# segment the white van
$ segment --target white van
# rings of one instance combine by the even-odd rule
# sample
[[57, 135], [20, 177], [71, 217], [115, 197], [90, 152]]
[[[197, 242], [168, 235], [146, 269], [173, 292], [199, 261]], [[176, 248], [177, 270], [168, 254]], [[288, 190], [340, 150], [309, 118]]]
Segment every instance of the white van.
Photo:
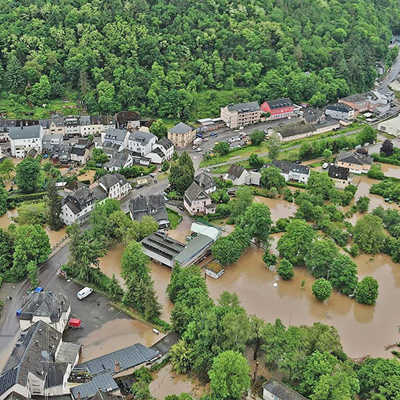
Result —
[[93, 289], [89, 287], [86, 287], [82, 289], [77, 293], [77, 296], [78, 300], [81, 300], [85, 298], [90, 295], [93, 291]]

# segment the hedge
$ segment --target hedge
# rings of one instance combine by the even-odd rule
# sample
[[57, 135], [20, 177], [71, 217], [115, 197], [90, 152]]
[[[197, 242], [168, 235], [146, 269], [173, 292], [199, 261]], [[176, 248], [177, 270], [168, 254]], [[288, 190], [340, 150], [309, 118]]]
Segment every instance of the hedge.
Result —
[[374, 153], [375, 154], [372, 154], [373, 159], [378, 162], [400, 166], [400, 161], [392, 158], [390, 157], [385, 157], [380, 155], [376, 153]]
[[47, 194], [47, 192], [38, 192], [40, 193], [22, 194], [11, 195], [7, 198], [8, 203], [21, 203], [25, 201], [35, 200], [39, 200], [44, 198]]

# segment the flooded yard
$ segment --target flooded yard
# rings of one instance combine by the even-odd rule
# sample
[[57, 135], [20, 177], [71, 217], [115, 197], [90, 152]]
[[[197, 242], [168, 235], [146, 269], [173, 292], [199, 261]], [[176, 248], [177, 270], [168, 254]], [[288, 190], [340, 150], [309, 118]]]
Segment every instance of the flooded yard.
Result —
[[162, 400], [168, 395], [178, 395], [182, 393], [188, 393], [195, 398], [200, 398], [208, 389], [208, 385], [201, 384], [196, 378], [192, 378], [185, 375], [177, 375], [172, 369], [171, 364], [168, 364], [155, 374], [154, 373], [154, 378], [149, 387], [151, 395], [158, 399]]
[[83, 174], [78, 176], [78, 180], [81, 181], [89, 180], [91, 184], [92, 183], [94, 182], [94, 178], [96, 171], [92, 170], [89, 170]]
[[266, 205], [270, 208], [272, 221], [275, 222], [280, 218], [288, 218], [295, 215], [297, 209], [297, 205], [286, 201], [281, 199], [275, 199], [267, 198], [259, 196], [255, 196], [254, 199], [255, 202], [262, 203]]
[[388, 177], [400, 178], [400, 166], [397, 166], [389, 164], [379, 164], [381, 165], [381, 169], [385, 176]]
[[81, 340], [82, 348], [82, 352], [80, 358], [80, 362], [84, 362], [89, 360], [126, 347], [139, 343], [149, 347], [159, 340], [163, 336], [153, 333], [151, 326], [137, 320], [127, 319], [121, 319], [123, 318], [110, 321], [101, 326], [100, 328], [92, 332]]

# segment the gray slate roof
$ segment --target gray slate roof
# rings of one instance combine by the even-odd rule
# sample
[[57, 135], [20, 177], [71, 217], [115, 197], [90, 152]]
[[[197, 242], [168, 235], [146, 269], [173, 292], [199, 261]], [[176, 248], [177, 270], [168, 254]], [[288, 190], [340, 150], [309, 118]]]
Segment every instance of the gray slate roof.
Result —
[[99, 183], [100, 183], [109, 190], [110, 188], [119, 183], [122, 186], [126, 184], [127, 182], [126, 178], [122, 175], [118, 173], [113, 173], [115, 174], [107, 174], [103, 176], [99, 179]]
[[250, 112], [259, 111], [260, 109], [259, 103], [257, 102], [248, 102], [246, 103], [232, 104], [228, 105], [228, 110], [231, 111], [246, 112]]
[[329, 105], [325, 108], [328, 110], [343, 112], [349, 112], [352, 110], [354, 110], [349, 105], [341, 103], [334, 103], [336, 104]]
[[186, 265], [190, 263], [190, 261], [206, 248], [210, 247], [214, 241], [213, 239], [208, 236], [202, 234], [198, 234], [195, 238], [191, 239], [186, 245], [184, 250], [175, 257], [175, 261], [181, 265]]
[[164, 138], [161, 138], [158, 142], [159, 145], [163, 146], [166, 150], [172, 147], [173, 147], [173, 143], [166, 137], [162, 137]]
[[134, 141], [140, 143], [141, 145], [145, 145], [149, 143], [152, 139], [156, 138], [156, 136], [150, 133], [141, 131], [140, 130], [136, 130], [129, 134], [129, 141]]
[[144, 248], [149, 250], [155, 253], [161, 254], [162, 256], [171, 260], [181, 252], [185, 247], [185, 245], [166, 235], [162, 233], [156, 232], [143, 239], [141, 242]]
[[309, 167], [299, 164], [284, 160], [273, 160], [272, 165], [280, 169], [282, 173], [287, 174], [292, 171], [293, 172], [302, 174], [309, 175], [310, 171]]
[[373, 160], [371, 156], [354, 151], [342, 151], [338, 154], [337, 158], [337, 161], [348, 163], [361, 165], [368, 164], [372, 164]]
[[58, 345], [62, 339], [62, 334], [43, 321], [38, 321], [27, 330], [22, 332], [12, 352], [0, 377], [0, 396], [14, 385], [19, 384], [23, 386], [27, 386], [28, 373], [34, 374], [37, 378], [43, 381], [49, 370], [51, 375], [48, 382], [53, 386], [59, 383], [63, 376], [64, 366], [54, 366], [54, 355]]
[[196, 182], [192, 182], [192, 183], [185, 192], [184, 195], [187, 200], [189, 200], [190, 205], [192, 203], [190, 202], [200, 199], [204, 199], [209, 197], [207, 193], [203, 190], [203, 188], [199, 186]]
[[86, 151], [86, 146], [84, 145], [75, 145], [72, 147], [71, 154], [74, 154], [78, 156], [84, 156]]
[[292, 101], [288, 98], [283, 98], [279, 99], [266, 101], [271, 109], [274, 109], [284, 107], [288, 107], [293, 105]]
[[79, 397], [82, 399], [86, 399], [95, 396], [98, 391], [101, 390], [106, 392], [110, 392], [118, 389], [118, 385], [117, 385], [110, 372], [99, 374], [93, 377], [91, 381], [71, 388], [71, 393], [75, 400]]
[[282, 383], [274, 380], [271, 380], [264, 384], [263, 388], [268, 391], [275, 396], [276, 396], [276, 400], [307, 400], [306, 398], [299, 393], [290, 388]]
[[216, 185], [214, 180], [212, 176], [204, 172], [201, 172], [201, 173], [196, 176], [195, 175], [194, 181], [201, 187], [205, 190], [207, 190], [215, 186]]
[[180, 122], [172, 128], [170, 129], [170, 133], [180, 134], [184, 134], [188, 132], [190, 132], [194, 129], [192, 127], [182, 122]]
[[349, 168], [336, 166], [334, 165], [330, 165], [329, 168], [328, 172], [328, 176], [335, 179], [347, 180], [349, 175]]
[[94, 195], [87, 186], [84, 185], [79, 188], [73, 193], [69, 195], [63, 200], [65, 205], [66, 203], [73, 213], [77, 214], [89, 205], [95, 201]]
[[34, 126], [13, 127], [12, 126], [9, 130], [9, 137], [14, 140], [19, 139], [26, 139], [39, 138], [40, 136], [40, 132], [41, 128], [40, 125], [32, 125]]
[[232, 164], [228, 172], [228, 179], [233, 180], [237, 179], [238, 178], [242, 175], [245, 170], [245, 168], [241, 166], [236, 164]]
[[104, 141], [110, 140], [111, 141], [123, 142], [127, 134], [127, 131], [122, 129], [113, 128], [109, 127], [106, 132]]
[[33, 292], [28, 295], [21, 308], [21, 314], [18, 319], [27, 320], [32, 320], [33, 316], [46, 317], [50, 317], [52, 322], [56, 322], [60, 320], [62, 313], [67, 311], [70, 305], [70, 303], [64, 295], [60, 294], [55, 294], [49, 291], [43, 291], [39, 293]]
[[160, 353], [139, 343], [113, 352], [88, 361], [78, 365], [77, 368], [86, 370], [93, 375], [101, 374], [107, 372], [114, 373], [115, 363], [119, 363], [120, 368], [120, 372], [147, 362], [159, 356]]
[[165, 200], [163, 194], [155, 194], [153, 195], [145, 196], [141, 195], [137, 196], [131, 200], [129, 204], [129, 208], [131, 215], [134, 220], [140, 221], [145, 215], [152, 216], [159, 224], [168, 221], [168, 217], [165, 205]]

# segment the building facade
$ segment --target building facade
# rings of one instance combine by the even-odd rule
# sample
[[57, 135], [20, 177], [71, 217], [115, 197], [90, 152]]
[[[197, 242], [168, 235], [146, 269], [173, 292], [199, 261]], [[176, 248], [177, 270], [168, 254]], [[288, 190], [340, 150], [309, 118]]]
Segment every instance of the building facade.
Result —
[[30, 126], [26, 126], [14, 127], [10, 128], [9, 132], [9, 136], [11, 148], [11, 156], [18, 158], [24, 158], [30, 150], [34, 150], [41, 154], [42, 150], [42, 141], [44, 133], [43, 128], [39, 125], [34, 125]]
[[99, 180], [99, 185], [105, 192], [107, 197], [113, 199], [121, 199], [125, 197], [129, 193], [132, 188], [130, 183], [126, 179], [125, 177], [120, 174], [117, 173], [113, 174], [107, 174], [103, 176]]
[[184, 195], [184, 205], [189, 214], [194, 215], [205, 215], [215, 213], [216, 207], [207, 192], [202, 188], [194, 181], [185, 192]]
[[372, 157], [367, 154], [362, 153], [358, 151], [343, 151], [338, 154], [335, 164], [338, 167], [348, 168], [351, 173], [359, 174], [363, 173], [367, 173], [371, 167], [373, 161]]
[[231, 104], [227, 106], [220, 109], [220, 117], [225, 123], [229, 128], [234, 129], [254, 124], [259, 122], [261, 117], [261, 110], [258, 102], [250, 102], [248, 103]]
[[264, 102], [261, 106], [262, 113], [268, 113], [271, 115], [267, 118], [270, 120], [274, 120], [278, 119], [289, 118], [294, 115], [294, 106], [291, 100], [287, 98], [273, 100]]
[[196, 130], [192, 127], [184, 123], [180, 122], [168, 131], [168, 139], [172, 142], [175, 147], [179, 148], [183, 148], [191, 145], [194, 140], [196, 136]]
[[153, 147], [157, 141], [157, 137], [151, 133], [138, 130], [133, 131], [135, 132], [130, 133], [128, 140], [128, 149], [143, 156], [145, 156], [152, 151]]
[[325, 114], [330, 117], [334, 119], [341, 120], [350, 120], [354, 119], [355, 115], [354, 109], [348, 105], [343, 103], [337, 103], [335, 104], [329, 105], [326, 107]]

